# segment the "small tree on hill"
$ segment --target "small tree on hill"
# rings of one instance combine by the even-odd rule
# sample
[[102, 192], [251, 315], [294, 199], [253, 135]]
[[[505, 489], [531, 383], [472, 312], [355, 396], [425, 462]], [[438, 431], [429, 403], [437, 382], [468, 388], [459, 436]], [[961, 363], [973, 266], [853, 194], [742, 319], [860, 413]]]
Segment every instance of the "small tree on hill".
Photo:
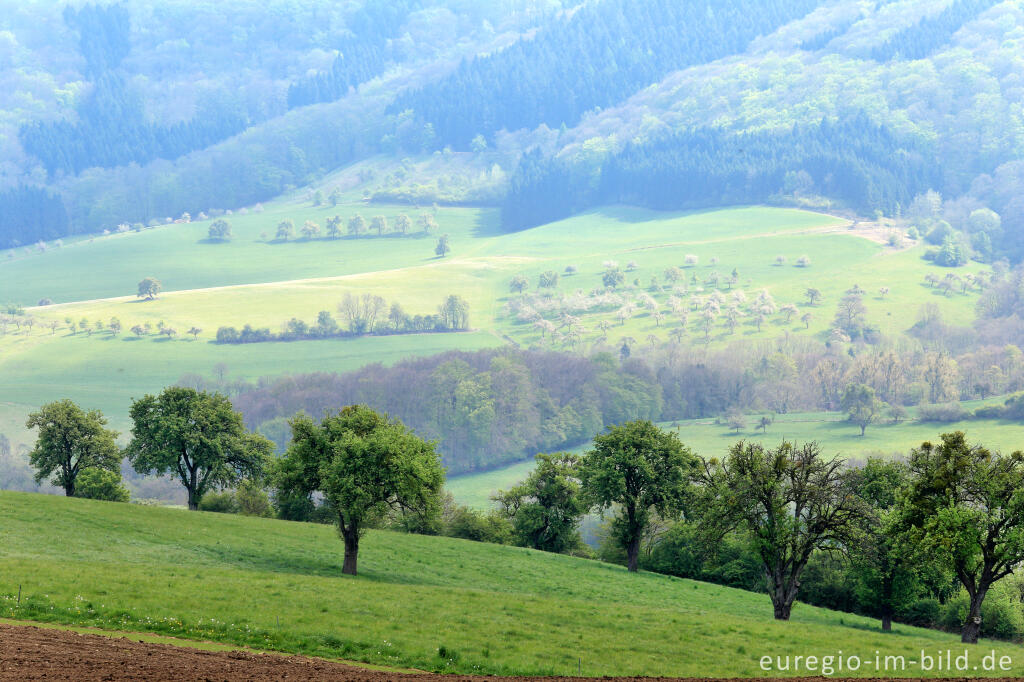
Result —
[[212, 240], [225, 241], [232, 238], [232, 231], [230, 223], [223, 219], [217, 219], [211, 223], [208, 229], [208, 238]]
[[360, 405], [346, 407], [334, 415], [327, 414], [318, 424], [302, 413], [291, 420], [292, 440], [289, 449], [276, 466], [274, 479], [279, 495], [286, 497], [308, 497], [317, 492], [321, 493], [337, 516], [337, 522], [346, 548], [342, 573], [356, 575], [360, 537], [368, 520], [389, 509], [427, 513], [439, 506], [444, 474], [433, 442], [422, 440], [399, 421]]
[[129, 412], [133, 422], [131, 442], [126, 451], [131, 464], [139, 473], [176, 474], [187, 491], [189, 510], [195, 510], [206, 491], [236, 485], [243, 479], [260, 479], [274, 449], [273, 443], [262, 436], [247, 432], [243, 426], [241, 414], [235, 411], [228, 398], [218, 393], [212, 394], [182, 387], [169, 387], [158, 396], [147, 395], [133, 403]]
[[116, 470], [121, 460], [121, 453], [115, 442], [118, 433], [104, 428], [107, 422], [99, 410], [85, 411], [72, 401], [65, 399], [44, 405], [37, 411], [30, 414], [26, 424], [28, 429], [39, 428], [39, 433], [35, 447], [29, 456], [29, 462], [36, 471], [35, 480], [41, 482], [52, 475], [52, 484], [63, 488], [67, 497], [75, 494], [77, 479], [82, 472], [91, 468]]
[[448, 234], [440, 236], [435, 247], [435, 254], [440, 257], [445, 257], [451, 250]]
[[849, 421], [860, 427], [862, 437], [865, 433], [867, 426], [876, 421], [881, 415], [886, 405], [877, 397], [873, 388], [864, 384], [850, 384], [845, 389], [841, 399], [841, 409], [847, 413]]
[[160, 281], [153, 277], [147, 277], [139, 282], [138, 286], [137, 297], [146, 299], [147, 300], [152, 300], [156, 298], [162, 289], [162, 285]]
[[276, 239], [283, 241], [286, 241], [294, 236], [294, 223], [290, 219], [286, 219], [278, 224], [276, 232]]

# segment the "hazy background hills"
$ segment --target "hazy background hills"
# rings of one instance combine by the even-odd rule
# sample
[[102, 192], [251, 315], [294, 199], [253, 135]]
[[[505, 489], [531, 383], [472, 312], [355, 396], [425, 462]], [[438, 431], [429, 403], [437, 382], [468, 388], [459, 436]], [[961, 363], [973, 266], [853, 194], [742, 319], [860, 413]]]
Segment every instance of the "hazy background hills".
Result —
[[[367, 196], [423, 202], [501, 204], [507, 230], [557, 219], [592, 205], [622, 200], [664, 209], [788, 198], [892, 215], [908, 211], [914, 196], [934, 188], [961, 218], [982, 204], [1004, 215], [1004, 228], [993, 248], [1016, 258], [1019, 252], [1018, 160], [1022, 148], [1021, 7], [991, 0], [833, 1], [730, 0], [716, 3], [620, 0], [583, 3], [527, 0], [482, 3], [448, 0], [346, 2], [195, 3], [170, 1], [109, 4], [7, 3], [0, 21], [0, 206], [0, 243], [10, 245], [248, 205], [312, 182], [341, 165], [367, 158], [405, 160], [401, 169], [368, 167], [360, 177]], [[428, 175], [417, 173], [416, 160], [442, 155]]]

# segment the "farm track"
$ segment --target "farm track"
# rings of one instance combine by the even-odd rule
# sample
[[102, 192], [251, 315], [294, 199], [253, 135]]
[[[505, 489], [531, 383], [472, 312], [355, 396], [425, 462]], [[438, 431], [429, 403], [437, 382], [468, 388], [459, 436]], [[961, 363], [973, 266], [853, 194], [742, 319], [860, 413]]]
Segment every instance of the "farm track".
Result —
[[[568, 682], [593, 678], [556, 678], [494, 677], [391, 672], [365, 669], [336, 662], [305, 657], [255, 653], [247, 651], [211, 651], [90, 634], [82, 634], [64, 630], [26, 626], [0, 625], [0, 681], [17, 680], [76, 680], [87, 682], [102, 680], [144, 680], [158, 682], [185, 680], [215, 680], [229, 682], [240, 680], [335, 680], [347, 682], [383, 682], [393, 680], [404, 682], [515, 682], [531, 680], [548, 680], [552, 682]], [[806, 678], [793, 678], [801, 682], [836, 681], [842, 678]], [[599, 678], [611, 682], [619, 680], [638, 682], [655, 678], [607, 678]], [[673, 682], [668, 678], [656, 678], [662, 682]], [[974, 678], [950, 678], [961, 680]]]

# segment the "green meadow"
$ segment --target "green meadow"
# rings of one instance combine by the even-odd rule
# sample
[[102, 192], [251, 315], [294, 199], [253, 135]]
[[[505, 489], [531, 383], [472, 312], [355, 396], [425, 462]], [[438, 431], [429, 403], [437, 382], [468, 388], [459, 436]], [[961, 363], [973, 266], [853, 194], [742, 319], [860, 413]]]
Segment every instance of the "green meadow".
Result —
[[[580, 313], [581, 339], [555, 339], [511, 315], [509, 281], [517, 273], [530, 279], [527, 297], [535, 293], [540, 272], [576, 269], [545, 294], [553, 297], [599, 289], [608, 260], [629, 271], [619, 294], [635, 302], [648, 293], [652, 276], [664, 283], [665, 268], [682, 267], [689, 294], [707, 296], [702, 283], [715, 271], [725, 278], [737, 272], [736, 286], [751, 299], [766, 288], [779, 306], [795, 302], [801, 311], [788, 322], [776, 314], [759, 329], [746, 319], [731, 334], [720, 319], [706, 341], [696, 311], [690, 314], [683, 345], [722, 347], [739, 339], [762, 340], [784, 335], [826, 337], [841, 293], [857, 283], [867, 291], [868, 320], [886, 334], [899, 335], [913, 323], [922, 302], [935, 302], [948, 320], [969, 320], [977, 294], [955, 291], [945, 295], [925, 284], [925, 274], [945, 272], [921, 259], [923, 245], [899, 250], [878, 243], [878, 233], [850, 228], [848, 222], [831, 216], [794, 209], [747, 207], [695, 212], [658, 212], [615, 205], [519, 233], [501, 234], [495, 209], [448, 207], [437, 209], [435, 235], [419, 232], [416, 208], [347, 202], [336, 207], [316, 207], [292, 197], [267, 205], [263, 211], [228, 216], [235, 237], [228, 243], [210, 243], [206, 238], [209, 220], [71, 240], [65, 246], [27, 255], [23, 249], [0, 258], [0, 301], [31, 305], [46, 297], [56, 304], [27, 309], [36, 322], [32, 328], [10, 326], [0, 338], [0, 431], [17, 440], [27, 438], [23, 426], [26, 414], [41, 403], [66, 396], [107, 413], [116, 427], [124, 429], [129, 399], [171, 384], [187, 373], [210, 375], [214, 364], [225, 363], [232, 377], [250, 379], [292, 372], [351, 370], [372, 362], [391, 363], [405, 357], [512, 343], [565, 350], [618, 349], [625, 338], [641, 345], [666, 342], [680, 321], [671, 315], [660, 321], [640, 308], [622, 324], [611, 307]], [[434, 313], [445, 296], [456, 293], [469, 301], [471, 333], [428, 334], [224, 346], [212, 342], [218, 326], [251, 324], [277, 331], [293, 316], [312, 323], [320, 310], [335, 311], [344, 294], [374, 293], [401, 305], [409, 315]], [[348, 217], [358, 213], [365, 217], [410, 214], [415, 228], [406, 236], [274, 241], [277, 223], [288, 218], [299, 228], [309, 219], [324, 227], [328, 216]], [[166, 289], [156, 300], [144, 301], [134, 295], [139, 279], [157, 276]], [[113, 316], [121, 320], [122, 334], [78, 329], [79, 321], [107, 323]], [[453, 251], [445, 259], [434, 256], [436, 234], [449, 234]], [[824, 300], [812, 307], [804, 306], [804, 291], [809, 285], [821, 290]], [[160, 322], [177, 330], [175, 340], [154, 333]], [[652, 293], [667, 315], [670, 290]], [[129, 329], [149, 323], [154, 331], [138, 338]], [[808, 267], [795, 266], [801, 255], [811, 259]], [[696, 266], [684, 267], [690, 253], [698, 258]], [[813, 314], [808, 324], [799, 320], [804, 311]], [[776, 255], [786, 255], [786, 264], [776, 265]], [[974, 263], [958, 273], [982, 269]], [[733, 288], [719, 285], [728, 298]], [[558, 314], [545, 313], [556, 324]]]
[[[630, 575], [620, 567], [572, 557], [454, 539], [369, 531], [361, 544], [359, 577], [341, 576], [342, 543], [328, 526], [0, 491], [0, 518], [4, 519], [0, 572], [0, 617], [152, 633], [423, 670], [504, 674], [575, 674], [578, 665], [584, 675], [761, 676], [761, 656], [854, 655], [874, 661], [875, 651], [916, 661], [920, 651], [963, 650], [955, 635], [897, 625], [886, 635], [869, 619], [797, 604], [791, 622], [775, 622], [767, 596], [648, 573]], [[1024, 673], [1017, 646], [986, 641], [971, 649], [975, 664], [992, 649], [1015, 660], [1011, 675]], [[875, 671], [867, 665], [855, 674], [871, 678]], [[919, 676], [920, 670], [909, 667], [898, 676]]]

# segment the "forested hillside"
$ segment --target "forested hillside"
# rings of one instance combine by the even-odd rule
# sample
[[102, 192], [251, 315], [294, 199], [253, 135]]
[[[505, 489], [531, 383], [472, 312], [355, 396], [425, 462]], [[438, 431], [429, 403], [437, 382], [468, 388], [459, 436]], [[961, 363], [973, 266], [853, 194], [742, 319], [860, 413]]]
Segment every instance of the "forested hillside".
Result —
[[[0, 246], [22, 245], [125, 225], [140, 227], [218, 209], [239, 209], [319, 181], [337, 168], [361, 161], [358, 195], [385, 200], [501, 204], [508, 231], [530, 227], [596, 205], [618, 201], [665, 209], [767, 201], [903, 218], [914, 198], [934, 189], [944, 203], [937, 217], [950, 223], [973, 256], [1019, 258], [1023, 253], [1018, 160], [1024, 152], [1024, 91], [1020, 86], [1024, 14], [1016, 2], [991, 0], [897, 0], [881, 3], [757, 0], [688, 3], [629, 0], [509, 0], [492, 4], [450, 0], [370, 0], [333, 6], [318, 2], [220, 3], [151, 0], [137, 3], [70, 3], [66, 6], [19, 5], [0, 17], [0, 82], [0, 183], [4, 217]], [[1004, 226], [986, 245], [971, 245], [964, 216], [980, 207], [996, 211]]]

